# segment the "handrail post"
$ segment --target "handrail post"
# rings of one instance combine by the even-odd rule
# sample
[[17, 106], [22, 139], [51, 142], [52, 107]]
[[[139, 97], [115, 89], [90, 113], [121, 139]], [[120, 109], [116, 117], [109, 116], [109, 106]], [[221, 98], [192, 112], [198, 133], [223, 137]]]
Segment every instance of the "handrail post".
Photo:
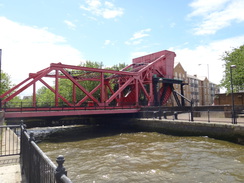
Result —
[[21, 174], [25, 173], [24, 172], [24, 159], [23, 161], [24, 156], [23, 158], [24, 154], [23, 154], [24, 152], [24, 142], [23, 137], [24, 139], [24, 133], [26, 130], [26, 128], [23, 122], [23, 120], [21, 120], [20, 129], [20, 155], [21, 169]]
[[159, 116], [159, 120], [161, 120], [162, 119], [161, 115], [162, 115], [161, 107], [159, 105], [159, 111], [158, 109]]
[[208, 122], [210, 122], [210, 112], [208, 108]]
[[165, 110], [163, 113], [164, 119], [167, 119], [167, 114]]
[[193, 116], [193, 100], [191, 100], [191, 121], [194, 121]]
[[55, 178], [57, 182], [58, 183], [62, 183], [61, 179], [62, 175], [66, 175], [67, 177], [67, 172], [63, 166], [63, 164], [65, 160], [64, 156], [63, 155], [59, 155], [56, 160], [56, 161], [58, 164], [58, 165], [55, 172]]
[[178, 120], [178, 112], [174, 112], [174, 120]]
[[33, 164], [32, 159], [33, 154], [32, 149], [31, 142], [34, 141], [35, 141], [34, 134], [33, 132], [30, 132], [29, 145], [29, 168], [28, 172], [29, 170], [28, 175], [28, 181], [31, 182], [32, 182], [32, 162]]

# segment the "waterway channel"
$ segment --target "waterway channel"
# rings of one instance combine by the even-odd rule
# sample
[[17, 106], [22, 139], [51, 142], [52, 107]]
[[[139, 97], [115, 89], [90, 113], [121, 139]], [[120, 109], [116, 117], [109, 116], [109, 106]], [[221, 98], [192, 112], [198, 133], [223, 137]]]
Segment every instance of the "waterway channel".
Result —
[[217, 183], [225, 182], [240, 183], [244, 182], [244, 146], [225, 141], [218, 140], [206, 137], [200, 137], [174, 136], [153, 132], [142, 132], [134, 130], [121, 128], [112, 128], [96, 126], [82, 126], [69, 129], [64, 129], [57, 133], [53, 133], [37, 145], [55, 162], [56, 157], [61, 154], [66, 158], [64, 165], [68, 173], [68, 177], [75, 183], [112, 183], [116, 182], [121, 183], [146, 183], [159, 182], [178, 183], [182, 182], [195, 183], [203, 182], [210, 183], [210, 182]]

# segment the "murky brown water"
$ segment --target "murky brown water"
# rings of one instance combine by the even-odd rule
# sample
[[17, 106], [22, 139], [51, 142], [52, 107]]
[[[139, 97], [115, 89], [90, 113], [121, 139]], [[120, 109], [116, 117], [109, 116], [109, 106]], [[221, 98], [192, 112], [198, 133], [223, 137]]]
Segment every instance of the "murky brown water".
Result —
[[210, 183], [229, 182], [233, 183], [237, 182], [244, 183], [244, 146], [224, 141], [217, 140], [206, 137], [180, 137], [167, 135], [151, 132], [130, 132], [122, 130], [117, 130], [112, 133], [109, 129], [94, 127], [85, 127], [78, 130], [70, 131], [58, 137], [63, 140], [55, 139], [38, 144], [45, 153], [55, 162], [56, 157], [60, 154], [64, 155], [66, 160], [64, 165], [71, 180], [75, 183], [101, 183], [106, 182], [117, 183], [142, 183], [163, 182], [176, 183], [180, 182], [195, 183], [203, 182]]

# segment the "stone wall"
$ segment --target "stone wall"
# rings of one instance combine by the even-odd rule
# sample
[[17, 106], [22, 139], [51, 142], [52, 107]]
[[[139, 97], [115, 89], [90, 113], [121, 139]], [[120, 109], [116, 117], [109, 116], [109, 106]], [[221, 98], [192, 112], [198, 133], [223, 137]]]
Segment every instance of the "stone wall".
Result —
[[[223, 93], [225, 94], [217, 94], [215, 95], [214, 104], [217, 105], [231, 105], [232, 103], [232, 97], [230, 92], [229, 94]], [[232, 94], [234, 95], [234, 104], [237, 105], [242, 105], [243, 107], [244, 103], [244, 92], [238, 92], [240, 93], [236, 93]]]
[[0, 111], [0, 125], [3, 125], [4, 121], [4, 111]]
[[135, 127], [150, 131], [161, 132], [166, 134], [181, 135], [205, 136], [211, 137], [213, 138], [226, 140], [242, 144], [244, 144], [244, 125], [218, 123], [196, 122], [192, 122], [176, 120], [175, 121], [169, 120], [148, 119], [144, 119], [140, 118], [142, 119], [136, 119], [129, 125], [133, 125]]

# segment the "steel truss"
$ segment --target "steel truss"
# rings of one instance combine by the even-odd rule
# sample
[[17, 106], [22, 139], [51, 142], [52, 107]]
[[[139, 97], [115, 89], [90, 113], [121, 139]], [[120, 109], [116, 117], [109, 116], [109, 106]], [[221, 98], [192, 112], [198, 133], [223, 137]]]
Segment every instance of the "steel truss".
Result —
[[[170, 96], [172, 89], [167, 84], [154, 82], [153, 78], [164, 78], [173, 79], [173, 70], [175, 53], [170, 51], [165, 50], [133, 59], [133, 63], [130, 65], [119, 71], [86, 67], [67, 65], [60, 63], [53, 63], [48, 67], [36, 73], [30, 73], [29, 77], [2, 95], [0, 97], [2, 101], [2, 106], [11, 100], [29, 87], [33, 87], [32, 98], [32, 106], [36, 108], [37, 98], [37, 88], [36, 83], [39, 82], [51, 91], [54, 95], [54, 106], [58, 107], [61, 101], [67, 106], [78, 107], [84, 105], [96, 106], [100, 107], [105, 106], [121, 106], [132, 105], [136, 106], [147, 105], [147, 106], [154, 105], [161, 105], [165, 104]], [[72, 101], [60, 93], [60, 80], [66, 80], [73, 85], [66, 85], [71, 89]], [[91, 89], [88, 89], [84, 84], [87, 80], [95, 86]], [[45, 78], [52, 78], [54, 81], [54, 87], [45, 80]]]

